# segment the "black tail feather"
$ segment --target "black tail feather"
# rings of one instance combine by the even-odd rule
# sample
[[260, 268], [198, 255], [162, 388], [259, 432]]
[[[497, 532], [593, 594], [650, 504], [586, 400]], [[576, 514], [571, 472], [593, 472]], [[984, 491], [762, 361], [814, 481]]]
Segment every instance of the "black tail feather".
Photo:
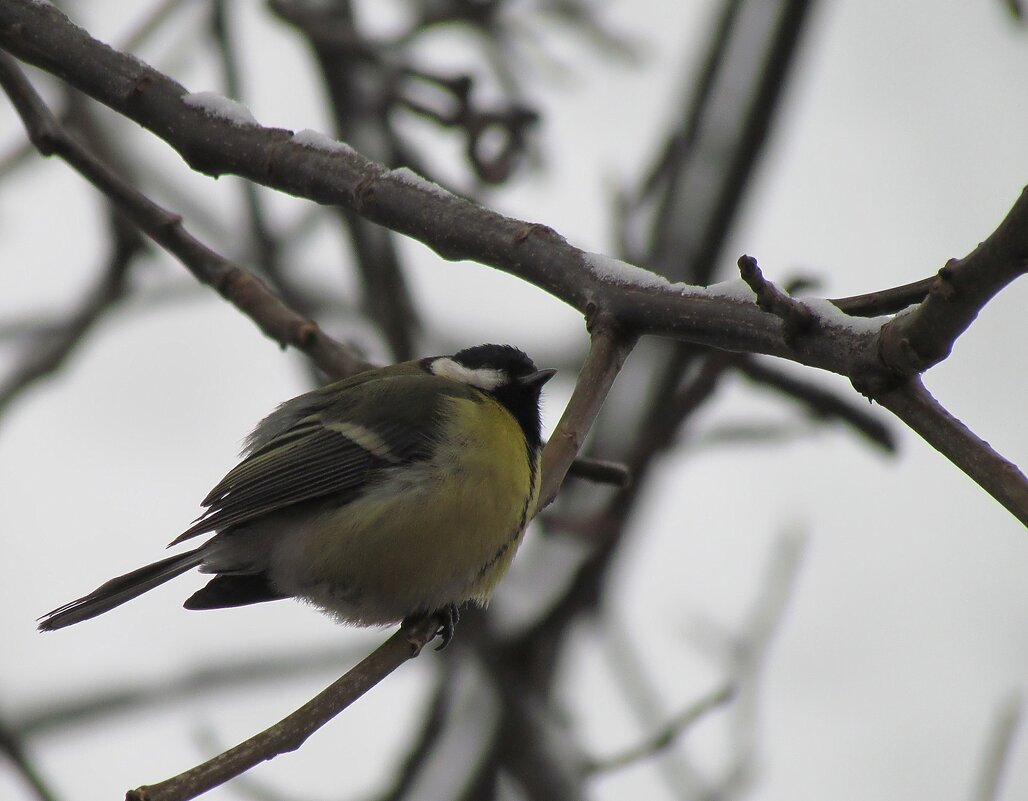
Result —
[[241, 575], [216, 575], [206, 586], [195, 593], [183, 604], [184, 608], [191, 610], [198, 610], [235, 607], [281, 599], [290, 597], [274, 590], [268, 577], [264, 573]]
[[89, 594], [50, 612], [41, 618], [38, 627], [41, 632], [59, 629], [92, 618], [117, 607], [191, 569], [202, 562], [201, 547], [192, 551], [164, 559], [110, 580]]

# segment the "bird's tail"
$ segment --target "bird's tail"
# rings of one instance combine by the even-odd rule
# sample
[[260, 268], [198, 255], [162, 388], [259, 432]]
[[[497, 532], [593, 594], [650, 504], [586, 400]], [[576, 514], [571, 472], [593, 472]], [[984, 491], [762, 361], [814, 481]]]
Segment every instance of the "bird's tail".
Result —
[[41, 617], [38, 627], [41, 632], [59, 629], [92, 618], [115, 608], [189, 570], [202, 562], [201, 547], [186, 553], [164, 559], [108, 581], [89, 594], [56, 609]]

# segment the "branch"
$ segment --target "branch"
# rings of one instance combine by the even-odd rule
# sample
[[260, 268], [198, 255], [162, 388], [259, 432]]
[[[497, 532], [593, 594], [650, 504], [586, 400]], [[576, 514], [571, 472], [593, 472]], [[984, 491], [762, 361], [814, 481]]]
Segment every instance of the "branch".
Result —
[[[104, 201], [104, 207], [108, 237], [107, 253], [98, 278], [79, 303], [60, 324], [34, 326], [34, 332], [21, 360], [0, 385], [0, 413], [30, 386], [57, 371], [85, 339], [87, 335], [103, 316], [127, 296], [130, 288], [129, 276], [137, 260], [146, 252], [146, 240], [112, 202]], [[97, 123], [93, 111], [97, 107], [80, 93], [70, 87], [63, 86], [65, 110], [63, 124], [76, 131], [98, 159], [106, 164], [115, 172], [129, 178], [133, 173], [119, 151], [112, 146]], [[25, 141], [30, 153], [35, 154], [31, 141]]]
[[934, 448], [945, 456], [997, 500], [1021, 522], [1028, 526], [1028, 480], [1018, 467], [993, 450], [989, 444], [977, 436], [936, 401], [918, 378], [913, 378], [899, 388], [873, 396], [874, 400], [892, 412]]
[[[858, 372], [850, 376], [857, 390], [889, 409], [930, 444], [959, 467], [1022, 522], [1028, 524], [1028, 480], [1015, 465], [1004, 458], [947, 411], [927, 391], [916, 374], [946, 356], [954, 338], [968, 326], [984, 303], [1015, 277], [1028, 269], [1028, 189], [1024, 191], [1000, 227], [968, 257], [944, 270], [921, 306], [884, 324], [874, 338], [878, 341], [882, 362], [865, 375]], [[795, 344], [805, 340], [813, 329], [833, 324], [832, 316], [814, 315], [805, 303], [791, 298], [764, 278], [752, 257], [744, 256], [738, 261], [743, 277], [757, 295], [758, 303], [782, 318], [785, 338]], [[934, 361], [925, 360], [931, 348], [946, 350]], [[902, 382], [902, 369], [914, 370], [912, 377]], [[907, 364], [899, 367], [899, 353]]]
[[[602, 655], [613, 678], [613, 686], [620, 694], [637, 727], [644, 731], [657, 728], [662, 720], [666, 719], [666, 696], [653, 674], [653, 669], [660, 670], [662, 665], [651, 658], [645, 642], [640, 648], [635, 646], [631, 632], [635, 631], [635, 621], [627, 619], [619, 605], [612, 605], [605, 610], [602, 622], [603, 635], [599, 643], [603, 649]], [[682, 747], [667, 752], [654, 766], [667, 789], [667, 798], [716, 800], [707, 790], [705, 781], [686, 748]]]
[[420, 728], [406, 756], [391, 775], [391, 785], [376, 801], [402, 801], [407, 798], [419, 775], [430, 761], [433, 753], [450, 722], [448, 717], [454, 712], [455, 681], [460, 675], [460, 665], [457, 669], [438, 671], [432, 693], [432, 699], [420, 723]]
[[24, 60], [54, 74], [165, 140], [196, 170], [214, 176], [234, 174], [284, 192], [342, 208], [423, 242], [445, 259], [478, 261], [517, 276], [556, 296], [589, 317], [603, 311], [626, 332], [657, 334], [726, 350], [766, 353], [846, 375], [878, 365], [878, 356], [869, 337], [858, 343], [844, 331], [826, 329], [822, 336], [805, 338], [798, 348], [784, 341], [776, 321], [751, 303], [688, 286], [654, 283], [652, 275], [640, 270], [614, 275], [595, 269], [588, 256], [547, 227], [509, 218], [453, 195], [405, 170], [390, 171], [346, 147], [319, 147], [293, 140], [292, 132], [234, 121], [185, 103], [186, 88], [132, 56], [116, 52], [79, 29], [53, 6], [24, 0], [0, 2], [0, 46]]
[[686, 707], [660, 730], [650, 736], [647, 740], [616, 755], [600, 760], [589, 760], [584, 769], [586, 773], [594, 775], [624, 768], [642, 760], [650, 758], [671, 746], [680, 735], [708, 713], [729, 702], [735, 694], [735, 688], [731, 685], [725, 685]]
[[794, 343], [800, 335], [809, 331], [814, 325], [815, 317], [809, 308], [800, 301], [793, 298], [764, 277], [755, 259], [747, 255], [743, 255], [737, 261], [741, 276], [755, 294], [757, 305], [762, 309], [780, 318], [783, 323], [783, 334], [787, 342]]
[[794, 532], [786, 532], [778, 537], [772, 548], [762, 579], [753, 597], [744, 623], [739, 632], [723, 632], [718, 628], [701, 619], [696, 622], [695, 635], [706, 635], [707, 645], [713, 647], [714, 654], [724, 660], [729, 683], [737, 689], [734, 702], [726, 714], [731, 755], [722, 775], [706, 791], [706, 798], [728, 799], [745, 797], [759, 761], [757, 734], [759, 730], [760, 692], [769, 660], [769, 652], [775, 638], [781, 629], [788, 605], [796, 590], [797, 579], [806, 544], [805, 535]]
[[881, 335], [881, 356], [885, 364], [903, 377], [923, 372], [948, 356], [955, 341], [970, 325], [987, 302], [1008, 284], [1028, 272], [1028, 188], [1026, 188], [997, 229], [969, 255], [959, 260], [952, 260], [938, 272], [924, 301], [909, 313], [899, 316], [884, 326]]
[[59, 156], [105, 194], [148, 236], [183, 263], [198, 280], [212, 287], [254, 321], [263, 332], [284, 347], [290, 345], [304, 352], [326, 373], [335, 377], [350, 375], [370, 366], [343, 346], [328, 336], [311, 320], [303, 318], [290, 309], [256, 277], [204, 245], [185, 230], [180, 217], [160, 207], [119, 177], [60, 125], [13, 59], [4, 53], [0, 53], [0, 82], [21, 117], [34, 144], [42, 154]]
[[[359, 34], [356, 20], [350, 15], [303, 3], [272, 2], [269, 6], [272, 12], [293, 25], [306, 37], [319, 66], [338, 136], [362, 152], [374, 153], [383, 163], [394, 164], [401, 162], [384, 96], [386, 84], [393, 82], [382, 73], [389, 71], [372, 58], [376, 49]], [[355, 264], [361, 277], [363, 305], [369, 318], [375, 320], [396, 361], [413, 359], [415, 338], [421, 327], [420, 317], [405, 276], [399, 250], [392, 232], [373, 224], [345, 204], [338, 204], [337, 217], [350, 241]]]
[[[652, 199], [656, 202], [645, 263], [664, 275], [704, 284], [712, 280], [722, 249], [741, 208], [746, 187], [767, 144], [771, 129], [781, 110], [780, 102], [815, 3], [810, 0], [786, 0], [774, 3], [777, 11], [772, 29], [755, 18], [762, 16], [761, 4], [727, 0], [722, 6], [681, 123], [673, 130], [633, 204], [637, 215], [642, 202]], [[717, 180], [711, 188], [707, 177], [712, 158], [716, 159]]]
[[[109, 218], [114, 244], [97, 284], [88, 292], [78, 308], [56, 330], [39, 332], [38, 339], [22, 361], [0, 385], [0, 414], [20, 395], [35, 383], [58, 370], [84, 338], [86, 334], [108, 310], [124, 297], [129, 271], [137, 255], [142, 252], [142, 240], [131, 225], [113, 213]], [[0, 60], [0, 82], [3, 65]]]
[[807, 380], [803, 380], [787, 374], [760, 359], [740, 357], [733, 362], [733, 368], [749, 380], [774, 389], [805, 406], [811, 414], [820, 419], [841, 421], [866, 438], [872, 443], [890, 453], [895, 452], [896, 444], [892, 430], [879, 419], [880, 413], [872, 414], [865, 401], [862, 407], [856, 405], [857, 397], [853, 402]]
[[273, 726], [206, 762], [165, 781], [128, 791], [125, 801], [182, 801], [193, 798], [278, 755], [298, 749], [310, 736], [405, 662], [419, 655], [424, 646], [435, 637], [438, 625], [432, 618], [425, 618], [414, 624], [404, 623], [397, 632], [361, 662], [308, 702]]
[[49, 786], [40, 772], [26, 753], [20, 736], [8, 726], [6, 720], [0, 719], [0, 755], [6, 756], [17, 772], [31, 789], [34, 796], [39, 801], [55, 801], [58, 797]]
[[974, 790], [971, 796], [971, 801], [995, 801], [1000, 798], [1000, 789], [1004, 770], [1011, 757], [1011, 748], [1023, 718], [1022, 702], [1019, 696], [1015, 695], [1001, 706], [990, 730], [979, 775], [976, 780]]
[[[718, 387], [720, 380], [734, 360], [730, 355], [716, 350], [700, 355], [699, 365], [694, 374], [685, 379], [670, 395], [666, 396], [640, 428], [629, 450], [627, 461], [632, 475], [647, 475], [656, 457], [675, 445], [679, 433], [693, 414], [712, 398]], [[631, 515], [629, 508], [639, 496], [630, 489], [607, 508], [623, 525]], [[635, 484], [641, 488], [641, 482]]]
[[[509, 272], [560, 298], [592, 319], [605, 319], [620, 332], [619, 340], [652, 333], [724, 350], [770, 354], [847, 376], [862, 393], [874, 398], [890, 394], [905, 377], [935, 362], [991, 296], [1025, 269], [1028, 233], [1028, 192], [1024, 193], [1000, 228], [970, 256], [948, 269], [922, 307], [892, 321], [883, 329], [862, 327], [827, 303], [817, 309], [816, 327], [796, 331], [735, 293], [665, 283], [651, 273], [581, 252], [547, 227], [508, 218], [459, 198], [405, 170], [389, 171], [344, 146], [323, 147], [292, 141], [291, 132], [225, 118], [184, 102], [185, 89], [162, 73], [91, 38], [51, 5], [21, 0], [6, 0], [0, 4], [0, 46], [54, 74], [145, 127], [174, 146], [194, 169], [213, 175], [235, 174], [289, 193], [340, 206], [421, 241], [447, 259], [470, 259]], [[261, 307], [271, 295], [253, 278], [184, 235], [179, 220], [158, 208], [156, 232], [167, 234], [159, 242], [195, 251], [190, 266], [212, 261], [213, 284], [263, 324], [276, 317]], [[273, 308], [287, 316], [266, 329], [327, 361], [341, 351], [316, 326], [285, 309], [276, 299]], [[550, 470], [542, 497], [543, 506], [551, 499], [572, 458], [559, 441], [548, 459]], [[571, 435], [584, 436], [587, 426]], [[245, 293], [232, 282], [245, 283]], [[1016, 516], [1028, 515], [1023, 505]]]
[[936, 278], [932, 277], [896, 287], [850, 297], [832, 299], [828, 300], [841, 311], [850, 316], [871, 317], [897, 313], [911, 306], [923, 302]]
[[340, 662], [356, 659], [357, 645], [344, 648], [295, 653], [282, 657], [262, 656], [230, 659], [220, 663], [188, 669], [175, 676], [147, 683], [120, 684], [116, 687], [91, 689], [60, 695], [51, 692], [46, 699], [28, 705], [9, 724], [20, 736], [36, 738], [66, 732], [77, 726], [98, 724], [111, 717], [131, 712], [147, 714], [153, 709], [181, 704], [185, 701], [229, 688], [237, 690], [336, 670]]
[[604, 484], [622, 488], [627, 486], [632, 480], [631, 472], [624, 463], [579, 456], [571, 465], [567, 472], [567, 476], [589, 481], [600, 484]]
[[580, 372], [573, 394], [544, 450], [542, 461], [542, 485], [537, 508], [541, 510], [553, 501], [620, 370], [635, 344], [635, 337], [617, 333], [605, 320], [594, 325], [590, 350]]
[[[242, 250], [259, 265], [259, 273], [272, 284], [275, 290], [291, 308], [305, 314], [309, 314], [313, 303], [306, 298], [296, 285], [288, 280], [288, 276], [282, 269], [283, 242], [279, 240], [267, 218], [267, 212], [257, 185], [247, 181], [239, 182], [245, 206], [250, 243]], [[209, 32], [217, 52], [223, 80], [228, 96], [240, 99], [244, 94], [237, 54], [230, 24], [227, 0], [217, 0], [210, 5]]]

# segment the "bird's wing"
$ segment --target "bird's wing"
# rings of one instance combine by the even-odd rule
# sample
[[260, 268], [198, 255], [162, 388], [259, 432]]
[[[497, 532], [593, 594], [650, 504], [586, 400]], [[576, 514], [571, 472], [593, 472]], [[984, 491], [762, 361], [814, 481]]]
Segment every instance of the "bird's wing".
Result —
[[252, 451], [218, 483], [203, 502], [208, 509], [193, 525], [173, 541], [172, 545], [206, 532], [225, 529], [304, 501], [334, 495], [344, 502], [348, 493], [355, 494], [374, 476], [383, 470], [429, 457], [433, 444], [424, 432], [431, 427], [444, 395], [463, 392], [451, 382], [441, 382], [441, 392], [429, 395], [430, 400], [407, 406], [402, 419], [386, 416], [386, 410], [395, 409], [395, 403], [383, 404], [383, 400], [393, 393], [407, 394], [425, 385], [408, 383], [435, 379], [423, 375], [391, 377], [360, 384], [344, 393], [305, 396], [296, 408], [302, 416], [281, 428], [278, 434]]

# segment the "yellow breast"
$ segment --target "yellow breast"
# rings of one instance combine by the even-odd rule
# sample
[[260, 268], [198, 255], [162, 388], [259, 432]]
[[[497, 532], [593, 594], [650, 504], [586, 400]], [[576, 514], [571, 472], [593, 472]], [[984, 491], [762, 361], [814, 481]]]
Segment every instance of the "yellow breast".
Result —
[[484, 603], [510, 564], [528, 520], [534, 514], [538, 490], [538, 454], [529, 454], [521, 428], [504, 407], [489, 396], [472, 400], [461, 396], [446, 399], [452, 408], [441, 417], [446, 421], [432, 459], [398, 468], [360, 498], [324, 516], [305, 539], [303, 562], [311, 572], [300, 582], [306, 586], [305, 597], [342, 618], [359, 623], [389, 623], [419, 611], [430, 611], [469, 600]]

